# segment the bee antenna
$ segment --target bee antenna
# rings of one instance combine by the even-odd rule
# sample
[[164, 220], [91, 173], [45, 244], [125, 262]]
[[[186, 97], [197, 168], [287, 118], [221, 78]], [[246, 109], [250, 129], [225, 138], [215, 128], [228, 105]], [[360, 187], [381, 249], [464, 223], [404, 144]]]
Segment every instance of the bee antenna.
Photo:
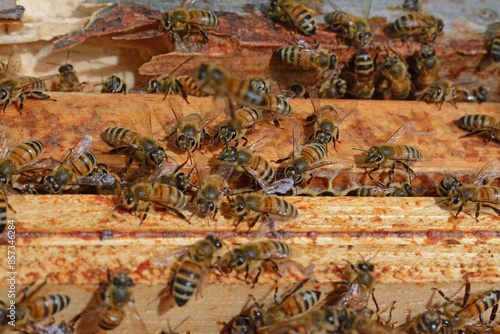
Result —
[[352, 149], [355, 150], [362, 151], [368, 153], [369, 153], [369, 151], [361, 149], [355, 148]]
[[93, 85], [94, 87], [102, 85], [104, 85], [104, 83], [100, 83]]
[[380, 252], [379, 250], [378, 252], [366, 261], [367, 262], [369, 262], [377, 256]]
[[46, 62], [46, 64], [54, 65], [58, 66], [61, 64], [49, 62]]
[[449, 199], [446, 198], [437, 202], [435, 202], [435, 204], [439, 204], [440, 203], [445, 202]]
[[194, 212], [193, 212], [191, 216], [189, 218], [187, 222], [188, 222], [189, 225], [190, 223], [191, 218], [195, 215], [197, 211], [196, 211]]

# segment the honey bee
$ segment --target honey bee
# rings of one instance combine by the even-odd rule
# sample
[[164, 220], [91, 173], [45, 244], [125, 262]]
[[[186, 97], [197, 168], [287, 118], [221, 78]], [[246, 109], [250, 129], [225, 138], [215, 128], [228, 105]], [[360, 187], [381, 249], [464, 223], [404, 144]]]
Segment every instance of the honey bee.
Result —
[[118, 175], [110, 171], [107, 165], [103, 164], [97, 164], [96, 168], [93, 170], [91, 175], [85, 176], [79, 179], [79, 184], [95, 186], [99, 194], [104, 195], [110, 195], [121, 196], [124, 190], [124, 187]]
[[414, 82], [417, 89], [422, 90], [435, 83], [437, 78], [438, 62], [436, 55], [435, 48], [432, 46], [426, 45], [422, 45], [419, 51], [416, 51], [413, 55], [414, 60], [416, 64], [414, 68], [415, 72]]
[[259, 147], [268, 144], [269, 138], [264, 137], [255, 143], [247, 147], [228, 146], [219, 154], [219, 159], [235, 166], [235, 168], [239, 176], [242, 171], [247, 171], [252, 176], [256, 174], [263, 180], [265, 184], [270, 184], [274, 182], [276, 178], [275, 172], [266, 159], [255, 153]]
[[395, 53], [395, 55], [387, 54], [384, 58], [383, 63], [381, 66], [381, 74], [384, 79], [378, 88], [379, 91], [386, 92], [383, 97], [384, 99], [401, 100], [406, 100], [410, 93], [412, 84], [410, 79], [411, 77], [407, 70], [407, 66], [403, 59]]
[[481, 85], [477, 87], [472, 89], [471, 94], [471, 98], [470, 100], [479, 102], [480, 103], [482, 102], [486, 102], [490, 100], [490, 89], [484, 86], [485, 85]]
[[182, 219], [186, 220], [186, 218], [180, 211], [189, 208], [189, 202], [186, 196], [178, 189], [170, 185], [154, 182], [150, 179], [147, 178], [142, 180], [140, 179], [136, 181], [121, 193], [122, 200], [121, 205], [127, 209], [137, 211], [142, 211], [144, 212], [141, 218], [141, 225], [146, 218], [149, 211], [153, 205], [167, 209], [173, 212]]
[[219, 133], [221, 142], [226, 145], [235, 139], [237, 146], [240, 138], [244, 140], [244, 147], [248, 141], [245, 135], [247, 130], [255, 125], [268, 119], [268, 117], [263, 114], [261, 110], [251, 107], [244, 107], [234, 111], [230, 108], [226, 108], [227, 118], [222, 124]]
[[442, 179], [442, 181], [438, 184], [437, 189], [438, 187], [438, 194], [443, 197], [448, 197], [450, 190], [462, 186], [462, 183], [452, 176], [449, 177], [446, 177]]
[[309, 184], [314, 176], [309, 172], [312, 170], [327, 165], [334, 164], [340, 160], [323, 160], [328, 154], [326, 145], [320, 142], [314, 142], [308, 145], [302, 147], [299, 143], [303, 135], [302, 126], [299, 124], [294, 124], [293, 147], [293, 156], [275, 161], [279, 163], [289, 160], [291, 161], [284, 167], [284, 176], [293, 180], [296, 185], [301, 183], [303, 181], [306, 174], [310, 175], [307, 184]]
[[354, 61], [354, 82], [353, 93], [356, 98], [365, 99], [371, 99], [374, 93], [375, 88], [374, 83], [374, 62], [371, 56], [367, 51], [363, 49], [359, 49], [356, 53]]
[[56, 327], [54, 318], [52, 318], [50, 323], [45, 326], [36, 326], [33, 324], [31, 324], [32, 329], [28, 332], [24, 331], [21, 331], [22, 334], [74, 334], [76, 331], [75, 325], [81, 314], [80, 314], [73, 318], [70, 324], [66, 324], [64, 320]]
[[428, 86], [427, 90], [424, 95], [424, 100], [430, 103], [434, 103], [437, 105], [439, 102], [439, 108], [440, 110], [445, 101], [452, 103], [456, 106], [456, 102], [461, 101], [470, 101], [471, 94], [466, 90], [464, 88], [455, 86], [449, 81], [442, 81]]
[[269, 325], [258, 329], [258, 334], [308, 334], [331, 333], [335, 333], [341, 328], [342, 324], [352, 317], [352, 311], [346, 308], [339, 308], [332, 310], [315, 308], [297, 317], [281, 322]]
[[294, 94], [294, 98], [307, 98], [308, 96], [308, 88], [302, 84], [300, 83], [295, 83], [288, 86], [287, 90], [292, 91]]
[[489, 115], [474, 114], [472, 115], [467, 115], [460, 118], [457, 122], [458, 126], [463, 129], [470, 131], [472, 132], [462, 137], [468, 137], [481, 134], [485, 134], [488, 135], [488, 139], [486, 143], [488, 143], [495, 138], [500, 131], [500, 121], [494, 117]]
[[306, 7], [301, 5], [297, 5], [291, 0], [270, 0], [269, 5], [269, 10], [271, 18], [274, 18], [285, 23], [289, 23], [302, 34], [309, 36], [316, 33], [316, 23], [312, 12]]
[[256, 76], [249, 79], [249, 83], [255, 88], [260, 91], [267, 94], [271, 92], [271, 85], [269, 81], [265, 78], [260, 76]]
[[486, 34], [488, 39], [492, 41], [489, 43], [491, 44], [491, 48], [490, 53], [492, 58], [494, 62], [500, 62], [500, 22], [496, 22], [489, 25], [488, 25]]
[[59, 70], [59, 78], [60, 82], [59, 85], [60, 91], [65, 92], [77, 92], [81, 91], [81, 84], [76, 73], [73, 68], [73, 65], [69, 64], [66, 64], [59, 67], [58, 72]]
[[444, 21], [430, 14], [414, 12], [403, 15], [396, 19], [396, 20], [391, 26], [391, 33], [397, 36], [403, 36], [404, 43], [410, 36], [420, 41], [428, 44], [434, 42], [437, 37], [441, 34], [444, 27]]
[[157, 168], [157, 172], [153, 172], [158, 176], [152, 176], [155, 177], [158, 183], [169, 185], [178, 189], [183, 192], [189, 190], [192, 186], [190, 182], [190, 176], [194, 168], [187, 174], [179, 171], [184, 167], [188, 160], [185, 161], [185, 162], [179, 165], [175, 164], [170, 164], [165, 162]]
[[70, 304], [70, 297], [64, 294], [51, 294], [33, 298], [33, 297], [47, 282], [43, 282], [28, 295], [28, 291], [31, 285], [25, 288], [21, 300], [15, 302], [14, 318], [4, 302], [0, 302], [0, 327], [12, 323], [17, 327], [28, 325], [45, 319], [65, 309]]
[[191, 29], [197, 29], [204, 40], [208, 42], [208, 36], [206, 30], [211, 30], [217, 28], [219, 24], [219, 21], [216, 15], [208, 11], [203, 10], [187, 9], [194, 4], [195, 0], [184, 0], [181, 5], [182, 6], [167, 12], [162, 15], [160, 28], [168, 32], [183, 32], [183, 39], [189, 35]]
[[59, 193], [63, 190], [70, 189], [81, 178], [91, 173], [96, 166], [96, 159], [93, 153], [87, 150], [92, 145], [92, 138], [90, 135], [86, 135], [83, 139], [78, 142], [70, 151], [68, 155], [58, 166], [54, 168], [50, 174], [45, 176], [42, 181], [45, 191], [52, 194], [55, 193]]
[[317, 48], [313, 48], [307, 45], [300, 44], [296, 45], [292, 45], [283, 47], [276, 50], [276, 55], [284, 62], [295, 68], [298, 68], [304, 70], [314, 70], [322, 72], [335, 69], [337, 64], [337, 57], [334, 52]]
[[272, 223], [276, 220], [290, 220], [295, 219], [298, 215], [298, 211], [296, 207], [281, 197], [270, 195], [272, 193], [286, 193], [293, 185], [293, 180], [289, 179], [283, 179], [275, 182], [269, 186], [259, 178], [258, 179], [262, 189], [258, 192], [249, 193], [236, 196], [230, 200], [230, 210], [235, 216], [240, 217], [236, 226], [246, 218], [254, 218], [248, 228], [252, 228], [263, 214], [268, 222]]
[[430, 310], [418, 315], [408, 323], [402, 325], [399, 328], [404, 330], [405, 333], [418, 334], [451, 334], [453, 331], [449, 318], [445, 315], [440, 312], [433, 310]]
[[346, 260], [349, 265], [344, 274], [346, 281], [341, 283], [350, 287], [342, 296], [337, 305], [345, 307], [349, 307], [354, 310], [358, 311], [366, 307], [370, 296], [373, 293], [375, 281], [374, 272], [374, 265], [370, 262], [378, 253], [366, 261], [360, 254], [361, 261], [358, 261], [355, 265]]
[[412, 193], [412, 187], [407, 183], [396, 186], [391, 187], [369, 186], [365, 186], [353, 189], [346, 194], [346, 196], [373, 197], [409, 197], [413, 196]]
[[30, 95], [39, 99], [50, 99], [50, 97], [42, 92], [47, 90], [46, 86], [44, 82], [55, 75], [51, 75], [37, 78], [28, 76], [16, 76], [22, 65], [21, 58], [18, 54], [14, 54], [9, 57], [10, 58], [0, 74], [0, 104], [4, 104], [3, 110], [5, 114], [5, 110], [9, 104], [19, 99], [20, 101], [20, 111], [22, 115], [23, 105], [26, 95]]
[[109, 154], [114, 154], [129, 150], [132, 152], [123, 173], [121, 181], [123, 181], [126, 173], [136, 156], [141, 161], [145, 162], [146, 166], [159, 166], [164, 161], [168, 159], [164, 149], [160, 146], [156, 140], [150, 136], [144, 135], [134, 130], [118, 127], [113, 127], [107, 129], [101, 133], [101, 139], [116, 148], [110, 151]]
[[[443, 292], [438, 289], [439, 294], [450, 304], [444, 305], [444, 315], [448, 317], [453, 328], [453, 330], [465, 330], [464, 326], [475, 318], [479, 317], [481, 324], [483, 324], [483, 315], [487, 310], [496, 307], [497, 309], [500, 299], [500, 290], [494, 289], [485, 292], [474, 296], [474, 298], [470, 299], [470, 284], [468, 281], [466, 285], [463, 303], [455, 302], [450, 298], [445, 296]], [[492, 310], [491, 323], [495, 317], [496, 310]]]
[[407, 133], [412, 131], [414, 127], [414, 122], [409, 122], [402, 125], [385, 143], [373, 146], [367, 151], [360, 149], [354, 149], [368, 152], [365, 161], [367, 163], [377, 163], [377, 167], [371, 170], [368, 174], [369, 178], [376, 184], [383, 187], [382, 183], [373, 179], [371, 173], [378, 170], [382, 167], [391, 167], [389, 174], [389, 181], [387, 187], [392, 181], [392, 176], [397, 164], [399, 164], [408, 172], [410, 187], [411, 185], [411, 173], [413, 173], [412, 169], [406, 164], [408, 163], [420, 161], [422, 158], [422, 153], [412, 146], [395, 143]]
[[267, 326], [271, 324], [281, 322], [311, 310], [318, 302], [321, 295], [320, 291], [315, 289], [299, 291], [309, 279], [305, 279], [298, 284], [293, 291], [284, 296], [279, 303], [276, 292], [277, 286], [275, 292], [275, 305], [273, 306], [255, 304], [257, 305], [251, 309], [250, 314], [253, 321], [256, 327], [260, 327]]
[[500, 216], [500, 209], [498, 207], [500, 203], [500, 188], [488, 185], [482, 185], [482, 182], [487, 178], [491, 176], [495, 176], [497, 173], [499, 162], [494, 160], [486, 164], [478, 173], [474, 178], [471, 183], [467, 185], [463, 185], [453, 188], [448, 192], [448, 197], [444, 200], [437, 203], [444, 202], [452, 209], [458, 208], [455, 218], [458, 218], [458, 214], [465, 208], [475, 206], [475, 219], [478, 220], [479, 212], [483, 206], [491, 208]]
[[262, 271], [262, 267], [264, 263], [269, 263], [275, 272], [279, 274], [279, 271], [277, 262], [287, 261], [292, 256], [292, 251], [289, 245], [281, 241], [275, 240], [260, 240], [262, 241], [250, 242], [245, 244], [238, 248], [232, 250], [225, 254], [216, 264], [225, 272], [237, 271], [238, 272], [245, 271], [245, 282], [248, 282], [249, 275], [257, 268], [257, 273], [253, 280], [253, 284], [257, 283], [259, 277]]
[[100, 329], [107, 331], [119, 327], [127, 315], [133, 320], [131, 330], [144, 333], [147, 333], [147, 329], [143, 321], [135, 308], [132, 288], [134, 287], [134, 283], [128, 274], [124, 272], [120, 272], [114, 275], [112, 279], [108, 268], [107, 282], [103, 284], [100, 289], [100, 302], [96, 309], [90, 314], [97, 318], [97, 323]]
[[172, 259], [180, 258], [179, 264], [169, 286], [161, 293], [172, 293], [176, 303], [180, 308], [185, 305], [199, 289], [207, 272], [212, 266], [215, 257], [222, 247], [223, 243], [216, 235], [209, 235], [204, 239], [197, 241], [191, 246], [184, 249], [179, 253], [174, 256], [170, 256], [166, 257], [165, 253], [160, 253], [154, 256], [153, 262], [164, 265], [169, 264]]
[[319, 96], [313, 91], [309, 92], [311, 102], [314, 110], [314, 115], [306, 118], [307, 123], [306, 126], [310, 126], [314, 124], [314, 134], [311, 135], [311, 139], [314, 135], [314, 142], [321, 143], [326, 147], [331, 142], [333, 142], [334, 149], [336, 150], [336, 143], [339, 138], [339, 126], [343, 121], [346, 118], [356, 109], [358, 102], [356, 101], [350, 103], [343, 108], [339, 107], [336, 108], [329, 105], [320, 106]]
[[325, 16], [325, 21], [330, 28], [335, 31], [337, 30], [341, 30], [343, 40], [347, 40], [357, 48], [361, 48], [367, 45], [371, 40], [373, 36], [370, 30], [370, 26], [368, 22], [368, 18], [371, 7], [371, 0], [364, 0], [362, 3], [363, 18], [354, 15], [340, 10], [333, 2], [329, 0], [330, 5], [334, 8], [334, 11]]
[[347, 91], [347, 83], [345, 79], [340, 78], [335, 74], [330, 79], [323, 82], [320, 86], [318, 93], [320, 98], [327, 99], [339, 99], [344, 97]]
[[[192, 214], [198, 213], [208, 218], [208, 223], [210, 223], [210, 216], [213, 211], [213, 218], [214, 220], [220, 206], [225, 196], [228, 196], [229, 189], [227, 181], [232, 173], [233, 167], [228, 164], [223, 162], [219, 167], [217, 174], [214, 174], [203, 177], [202, 169], [205, 169], [199, 166], [202, 159], [208, 159], [201, 154], [197, 154], [195, 161], [198, 161], [198, 165], [196, 168], [198, 175], [198, 182], [201, 184], [192, 198], [192, 202], [195, 207], [195, 212]], [[204, 165], [208, 165], [208, 163], [204, 163]]]
[[164, 94], [164, 100], [168, 94], [177, 94], [181, 95], [184, 100], [188, 103], [187, 95], [200, 96], [206, 96], [204, 92], [193, 82], [193, 78], [188, 76], [184, 76], [174, 77], [173, 74], [175, 72], [185, 64], [194, 58], [194, 56], [188, 58], [171, 71], [169, 74], [163, 75], [149, 81], [148, 86], [148, 94], [155, 94], [157, 93]]
[[182, 106], [172, 99], [169, 102], [172, 111], [176, 119], [176, 123], [173, 128], [173, 131], [166, 137], [162, 140], [164, 141], [168, 140], [173, 134], [176, 134], [175, 145], [183, 151], [191, 151], [191, 149], [195, 150], [199, 148], [201, 149], [203, 139], [208, 135], [204, 129], [222, 113], [222, 109], [212, 109], [205, 117], [197, 113], [193, 113], [183, 116]]
[[44, 148], [43, 144], [37, 140], [25, 142], [14, 146], [7, 150], [2, 144], [0, 148], [0, 182], [4, 184], [12, 186], [12, 183], [16, 181], [19, 176], [18, 174], [31, 165], [38, 159], [43, 152]]
[[286, 101], [287, 98], [293, 97], [293, 92], [285, 91], [280, 94], [265, 94], [245, 80], [229, 74], [223, 69], [218, 67], [205, 65], [204, 64], [199, 66], [195, 73], [194, 77], [195, 83], [211, 95], [227, 97], [241, 105], [251, 106], [267, 110], [273, 114], [273, 118], [278, 118], [282, 119], [290, 117], [292, 113], [292, 108]]
[[103, 84], [103, 87], [101, 91], [103, 93], [122, 93], [126, 94], [126, 89], [127, 89], [125, 81], [114, 75], [108, 77]]

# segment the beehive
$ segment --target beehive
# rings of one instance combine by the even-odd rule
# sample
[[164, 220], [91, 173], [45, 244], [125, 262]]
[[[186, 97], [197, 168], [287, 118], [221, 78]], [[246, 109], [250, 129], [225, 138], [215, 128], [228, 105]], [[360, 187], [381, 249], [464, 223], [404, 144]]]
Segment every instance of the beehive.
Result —
[[[344, 259], [354, 262], [362, 255], [367, 258], [379, 253], [372, 261], [376, 269], [376, 298], [382, 309], [396, 299], [397, 305], [392, 318], [402, 324], [410, 308], [414, 314], [424, 310], [433, 286], [451, 295], [460, 288], [466, 278], [472, 283], [473, 293], [498, 286], [500, 265], [499, 242], [499, 217], [482, 213], [477, 222], [471, 215], [461, 214], [455, 220], [453, 213], [435, 203], [435, 185], [446, 174], [454, 175], [466, 183], [488, 161], [498, 159], [498, 140], [485, 145], [483, 139], [477, 137], [458, 139], [466, 133], [456, 127], [455, 121], [463, 115], [477, 113], [498, 116], [499, 103], [444, 105], [440, 111], [436, 106], [412, 101], [360, 101], [356, 111], [342, 123], [338, 156], [346, 158], [339, 163], [318, 169], [309, 189], [300, 189], [310, 193], [329, 191], [337, 194], [356, 183], [365, 184], [369, 181], [364, 168], [354, 166], [352, 147], [366, 149], [375, 144], [384, 142], [402, 123], [415, 121], [415, 132], [403, 139], [403, 143], [414, 145], [430, 158], [414, 166], [414, 191], [427, 197], [377, 199], [348, 197], [289, 197], [301, 212], [298, 219], [278, 224], [276, 236], [293, 246], [296, 254], [295, 260], [304, 265], [314, 264], [317, 283], [311, 285], [326, 292], [331, 290], [331, 282], [340, 280], [338, 267], [345, 267]], [[190, 314], [190, 318], [178, 330], [196, 332], [217, 332], [245, 306], [251, 293], [258, 300], [271, 298], [275, 274], [264, 274], [254, 289], [234, 275], [223, 277], [212, 275], [200, 298], [181, 308], [175, 308], [165, 313], [154, 299], [167, 282], [170, 269], [151, 263], [151, 257], [158, 252], [178, 249], [214, 232], [214, 225], [207, 226], [205, 218], [193, 217], [191, 225], [166, 212], [155, 212], [140, 226], [138, 217], [122, 211], [109, 213], [120, 199], [104, 195], [10, 195], [9, 200], [15, 211], [18, 288], [48, 276], [48, 284], [40, 293], [64, 292], [73, 298], [69, 308], [57, 315], [56, 320], [69, 319], [85, 308], [98, 285], [106, 280], [106, 270], [130, 272], [135, 282], [136, 307], [151, 332], [166, 327], [167, 318], [173, 326]], [[11, 105], [3, 117], [9, 134], [16, 142], [36, 137], [46, 145], [46, 155], [59, 159], [86, 133], [95, 138], [92, 148], [99, 161], [120, 171], [128, 157], [105, 155], [110, 148], [99, 140], [99, 132], [111, 126], [144, 128], [142, 110], [151, 110], [155, 116], [152, 123], [154, 137], [162, 137], [170, 124], [160, 123], [171, 116], [169, 104], [161, 95], [128, 94], [108, 95], [93, 93], [51, 93], [52, 101], [26, 101], [22, 117]], [[285, 29], [274, 30], [273, 25], [258, 13], [242, 17], [235, 14], [221, 13], [221, 34], [231, 35], [235, 26], [253, 27], [251, 39], [244, 33], [235, 36], [239, 41], [238, 50], [222, 59], [239, 75], [266, 74], [269, 66], [277, 75], [282, 71], [271, 58], [272, 50], [283, 44], [270, 33], [285, 36]], [[487, 52], [479, 35], [457, 42], [451, 34], [437, 47], [447, 76], [452, 79], [459, 59], [463, 67], [460, 72], [474, 73], [473, 65]], [[282, 122], [283, 131], [265, 123], [250, 134], [254, 141], [271, 131], [274, 145], [265, 147], [260, 153], [269, 160], [277, 160], [292, 151], [292, 127], [295, 120], [302, 120], [313, 112], [309, 100], [296, 99], [290, 102], [294, 110], [293, 118]], [[103, 27], [89, 25], [87, 32], [108, 27], [122, 54], [131, 46], [154, 44], [123, 40], [109, 18], [119, 15], [123, 18], [132, 17], [122, 31], [129, 35], [130, 26], [149, 25], [155, 29], [154, 20], [159, 15], [137, 5], [121, 5], [108, 13], [102, 21]], [[235, 221], [223, 210], [217, 221], [217, 233], [229, 244], [242, 243], [264, 235], [255, 228], [249, 232], [242, 226], [235, 230]], [[141, 74], [153, 75], [168, 71], [191, 54], [172, 52], [155, 58], [139, 70]], [[196, 53], [198, 60], [216, 63], [234, 40], [215, 36], [213, 43]], [[223, 106], [223, 101], [191, 97], [184, 110], [205, 113], [212, 107]], [[93, 45], [104, 46], [111, 37], [100, 37], [84, 41], [80, 50], [91, 50]], [[498, 66], [475, 75], [489, 79], [489, 84], [496, 90]], [[293, 271], [279, 282], [280, 288], [298, 283], [303, 278]], [[143, 49], [144, 57], [157, 48], [169, 51], [168, 38], [159, 36], [167, 44]], [[316, 37], [320, 43], [330, 46], [326, 32], [320, 32]], [[2, 269], [2, 297], [8, 288], [6, 271]], [[55, 49], [70, 45], [71, 37], [55, 43]], [[321, 104], [346, 105], [348, 101], [321, 100]], [[218, 154], [218, 149], [210, 148], [204, 152], [211, 158]], [[117, 331], [129, 332], [130, 324], [127, 320]], [[195, 67], [194, 61], [181, 70], [187, 73]], [[7, 248], [1, 247], [1, 259], [7, 259]], [[403, 181], [407, 175], [399, 170], [395, 176]], [[410, 43], [397, 48], [401, 52], [414, 46]], [[377, 35], [375, 40], [383, 43], [383, 35]], [[20, 45], [9, 50], [23, 49]]]

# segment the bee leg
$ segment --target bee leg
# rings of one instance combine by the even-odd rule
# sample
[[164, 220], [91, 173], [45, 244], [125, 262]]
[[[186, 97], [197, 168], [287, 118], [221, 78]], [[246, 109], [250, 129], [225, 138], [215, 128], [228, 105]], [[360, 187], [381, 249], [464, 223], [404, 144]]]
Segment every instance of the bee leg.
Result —
[[372, 182], [383, 187], [382, 183], [378, 181], [377, 181], [371, 176], [372, 172], [376, 171], [380, 169], [380, 165], [377, 166], [377, 167], [371, 170], [368, 174], [369, 177]]
[[270, 160], [273, 162], [278, 163], [278, 164], [291, 159], [291, 157], [289, 157], [285, 158], [276, 160]]
[[10, 101], [11, 100], [7, 99], [4, 104], [3, 112], [6, 113], [6, 111], [5, 111], [7, 106], [9, 105]]
[[310, 176], [306, 183], [307, 186], [309, 186], [313, 178], [313, 174], [311, 173], [310, 172]]
[[245, 137], [240, 138], [245, 141], [244, 142], [242, 146], [242, 147], [246, 147], [247, 143], [248, 143], [248, 139]]
[[259, 214], [252, 222], [249, 226], [249, 232], [250, 230], [253, 226], [255, 226], [255, 225], [260, 218], [262, 216]]
[[245, 269], [246, 267], [245, 282], [248, 283], [249, 270], [249, 266], [247, 265], [246, 265]]
[[162, 139], [159, 140], [161, 141], [167, 141], [171, 136], [177, 132], [178, 131], [173, 130], [175, 131], [173, 131], [168, 135]]
[[123, 84], [122, 88], [119, 92], [119, 93], [122, 92], [125, 94], [126, 94], [126, 84]]
[[412, 169], [406, 164], [400, 161], [398, 161], [408, 173], [409, 177], [409, 182], [411, 187], [411, 173], [414, 173]]
[[[178, 90], [180, 93], [183, 99], [189, 104], [188, 97], [187, 99], [187, 94], [184, 87], [179, 81], [178, 79], [175, 79], [175, 82], [177, 86]], [[166, 93], [164, 99], [165, 99], [167, 95]]]
[[252, 286], [252, 288], [254, 288], [256, 283], [258, 282], [258, 279], [261, 273], [262, 273], [262, 269], [260, 266], [258, 269], [258, 272], [254, 279]]
[[494, 321], [495, 320], [499, 305], [498, 302], [497, 305], [496, 303], [492, 309], [490, 317], [489, 324], [491, 325]]
[[150, 209], [152, 205], [153, 204], [149, 203], [141, 219], [140, 225], [142, 225], [143, 221], [146, 219], [148, 212]]
[[239, 218], [235, 227], [235, 230], [237, 230], [238, 225], [244, 220], [245, 216], [244, 214], [243, 216], [242, 216]]
[[20, 96], [20, 110], [21, 114], [22, 114], [24, 99], [25, 101], [25, 95], [23, 92]]
[[208, 42], [209, 40], [208, 36], [206, 32], [200, 28], [198, 28], [199, 31], [203, 38], [205, 42]]
[[481, 203], [477, 203], [476, 207], [475, 218], [478, 223], [478, 219], [481, 207]]
[[129, 160], [126, 165], [123, 173], [121, 178], [121, 182], [123, 182], [125, 178], [125, 176], [133, 161], [136, 153], [136, 150], [132, 150], [131, 156], [130, 156]]
[[460, 212], [461, 212], [463, 208], [463, 203], [459, 208], [455, 216], [455, 219], [458, 219], [458, 216]]

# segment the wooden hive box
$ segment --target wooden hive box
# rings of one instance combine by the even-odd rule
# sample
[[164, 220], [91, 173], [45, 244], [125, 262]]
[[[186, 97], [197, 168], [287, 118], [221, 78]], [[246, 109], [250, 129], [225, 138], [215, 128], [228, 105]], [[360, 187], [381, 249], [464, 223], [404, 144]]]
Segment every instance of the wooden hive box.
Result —
[[[500, 282], [500, 217], [482, 213], [477, 222], [471, 214], [462, 213], [457, 217], [444, 206], [436, 204], [436, 185], [444, 176], [453, 175], [466, 183], [489, 161], [499, 159], [499, 140], [486, 144], [482, 137], [458, 138], [467, 133], [456, 126], [456, 121], [464, 115], [480, 113], [498, 117], [500, 106], [498, 102], [444, 104], [442, 108], [416, 101], [359, 101], [356, 111], [341, 124], [338, 152], [331, 151], [329, 158], [342, 157], [342, 161], [318, 169], [310, 186], [301, 186], [298, 191], [305, 194], [332, 193], [336, 197], [292, 196], [287, 198], [300, 212], [298, 219], [277, 224], [275, 237], [293, 246], [294, 260], [305, 266], [314, 264], [315, 282], [308, 285], [326, 292], [332, 291], [332, 283], [342, 279], [339, 267], [346, 267], [346, 260], [353, 262], [376, 255], [371, 261], [375, 265], [376, 297], [381, 309], [397, 300], [392, 319], [399, 324], [405, 322], [409, 309], [413, 315], [423, 311], [435, 286], [451, 296], [468, 280], [474, 293], [498, 287]], [[110, 211], [121, 201], [113, 196], [65, 194], [61, 195], [11, 195], [8, 200], [16, 212], [11, 216], [15, 221], [16, 281], [18, 290], [34, 281], [48, 281], [39, 294], [64, 293], [72, 297], [69, 307], [54, 317], [57, 322], [70, 319], [84, 309], [100, 284], [106, 280], [106, 271], [127, 271], [133, 279], [136, 307], [151, 333], [167, 327], [167, 319], [173, 327], [189, 315], [189, 319], [178, 328], [178, 332], [217, 333], [248, 303], [251, 294], [259, 301], [272, 298], [276, 274], [265, 273], [253, 289], [234, 273], [226, 277], [212, 274], [200, 297], [184, 306], [165, 312], [155, 299], [169, 279], [169, 267], [157, 265], [151, 260], [155, 254], [187, 246], [214, 232], [214, 224], [208, 226], [206, 219], [194, 216], [189, 224], [168, 212], [157, 210], [141, 225], [138, 217], [123, 210]], [[236, 50], [232, 38], [214, 36], [212, 42], [193, 52], [176, 51], [165, 35], [144, 41], [137, 37], [150, 36], [161, 13], [146, 6], [122, 4], [108, 10], [88, 26], [65, 37], [54, 44], [55, 51], [81, 43], [72, 49], [70, 57], [89, 66], [82, 81], [99, 82], [102, 76], [120, 71], [129, 73], [138, 68], [141, 75], [156, 75], [168, 72], [193, 53], [198, 58], [179, 70], [178, 74], [191, 73], [198, 63], [207, 62], [231, 68], [234, 74], [245, 76], [270, 74], [274, 80], [284, 69], [272, 59], [272, 51], [282, 45], [289, 34], [281, 27], [276, 28], [256, 10], [246, 16], [220, 12], [221, 25], [217, 34], [234, 36], [240, 42]], [[106, 163], [112, 170], [121, 171], [128, 156], [104, 154], [110, 149], [98, 136], [107, 127], [120, 126], [146, 131], [145, 114], [152, 112], [152, 132], [156, 139], [165, 136], [173, 121], [169, 100], [173, 98], [183, 104], [184, 111], [206, 113], [214, 107], [224, 107], [224, 100], [189, 97], [189, 106], [176, 97], [140, 94], [61, 93], [51, 92], [52, 101], [26, 100], [22, 116], [14, 106], [9, 106], [1, 119], [14, 143], [38, 138], [46, 146], [44, 157], [62, 158], [83, 135], [90, 134], [94, 139], [92, 149], [100, 163]], [[427, 159], [412, 166], [415, 173], [412, 183], [418, 197], [400, 198], [374, 198], [340, 197], [349, 187], [370, 182], [365, 169], [354, 164], [356, 153], [352, 148], [368, 148], [387, 139], [399, 127], [407, 121], [415, 121], [415, 130], [400, 142], [418, 147]], [[456, 41], [458, 33], [444, 35], [438, 47], [443, 77], [473, 76], [498, 91], [498, 65], [476, 74], [475, 66], [487, 53], [482, 37], [476, 33]], [[272, 124], [263, 124], [249, 134], [250, 143], [271, 132], [272, 143], [259, 152], [271, 162], [292, 153], [292, 130], [294, 122], [312, 114], [313, 108], [308, 99], [292, 99], [290, 103], [294, 111], [293, 117], [280, 123], [284, 129], [276, 129]], [[235, 221], [225, 209], [217, 216], [217, 233], [228, 246], [275, 236], [264, 227], [259, 230], [259, 224], [249, 231], [245, 223], [235, 229]], [[21, 42], [7, 46], [6, 53], [29, 50], [34, 56], [29, 60], [41, 67], [36, 76], [49, 73], [47, 62], [62, 62], [63, 54], [45, 50], [54, 42]], [[9, 287], [8, 248], [3, 245], [0, 249], [0, 299], [5, 299]], [[280, 291], [285, 291], [302, 280], [304, 276], [292, 269], [285, 272], [279, 282]], [[419, 44], [392, 42], [392, 46], [406, 56]], [[321, 30], [314, 38], [327, 47], [333, 47], [332, 36]], [[220, 147], [203, 149], [214, 169]], [[168, 143], [169, 155], [180, 161], [187, 158]], [[128, 333], [132, 325], [127, 318], [115, 332]], [[346, 105], [348, 100], [321, 100], [321, 104]], [[112, 65], [103, 60], [107, 51], [120, 61]], [[390, 42], [381, 32], [373, 39], [378, 43]], [[398, 169], [395, 178], [404, 182], [408, 175]], [[102, 70], [92, 68], [94, 51], [95, 63], [103, 63]], [[119, 16], [128, 24], [109, 23]], [[21, 23], [8, 21], [4, 26], [12, 27]], [[130, 175], [138, 174], [135, 162]], [[375, 176], [386, 178], [386, 172]], [[8, 240], [4, 233], [2, 244]]]

